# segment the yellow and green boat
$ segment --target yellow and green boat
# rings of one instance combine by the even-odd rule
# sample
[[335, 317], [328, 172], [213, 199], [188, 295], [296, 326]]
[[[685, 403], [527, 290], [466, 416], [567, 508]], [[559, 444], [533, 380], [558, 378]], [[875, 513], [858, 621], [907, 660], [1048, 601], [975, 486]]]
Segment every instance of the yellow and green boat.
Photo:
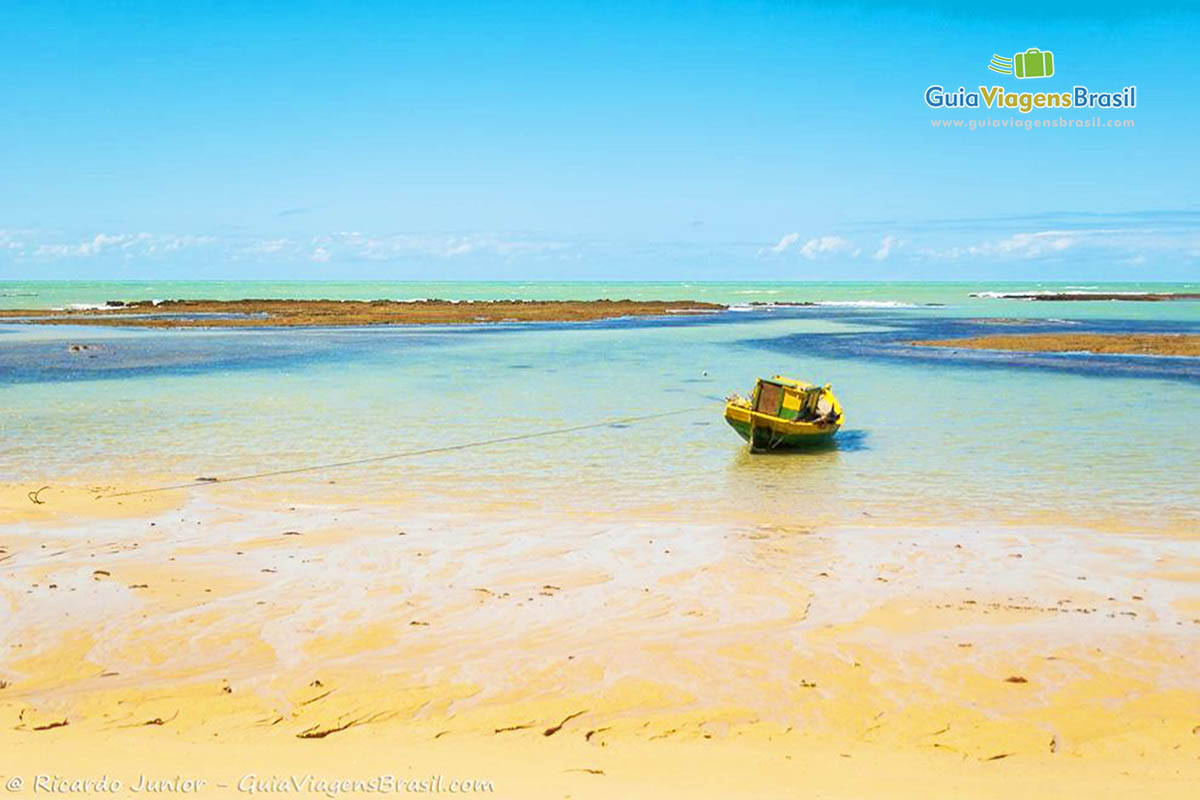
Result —
[[743, 439], [749, 442], [752, 451], [798, 448], [828, 442], [837, 432], [845, 420], [841, 406], [828, 384], [819, 386], [776, 375], [769, 379], [759, 379], [750, 398], [742, 398], [735, 394], [728, 398], [725, 410], [725, 419]]

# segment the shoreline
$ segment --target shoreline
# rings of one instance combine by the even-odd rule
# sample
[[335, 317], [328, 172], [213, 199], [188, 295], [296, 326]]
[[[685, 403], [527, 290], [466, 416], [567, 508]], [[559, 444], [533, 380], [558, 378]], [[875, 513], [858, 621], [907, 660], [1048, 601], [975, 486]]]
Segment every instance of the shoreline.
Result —
[[1023, 352], [1091, 353], [1105, 355], [1143, 355], [1185, 357], [1200, 357], [1200, 335], [1195, 334], [1053, 333], [1033, 333], [1029, 334], [1000, 334], [949, 339], [911, 341], [911, 345], [918, 347], [972, 349]]

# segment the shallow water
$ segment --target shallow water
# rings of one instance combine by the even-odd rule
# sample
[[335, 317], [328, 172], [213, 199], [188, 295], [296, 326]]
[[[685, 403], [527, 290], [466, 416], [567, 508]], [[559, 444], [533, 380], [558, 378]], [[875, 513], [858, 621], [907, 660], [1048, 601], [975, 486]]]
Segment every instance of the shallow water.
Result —
[[[1200, 378], [1194, 360], [1075, 356], [1024, 358], [1010, 354], [949, 358], [903, 345], [923, 332], [971, 329], [942, 309], [807, 308], [653, 320], [616, 320], [597, 323], [365, 329], [169, 331], [0, 326], [0, 481], [96, 483], [221, 477], [442, 446], [680, 409], [678, 416], [530, 440], [238, 484], [248, 493], [288, 483], [312, 492], [394, 501], [441, 512], [475, 506], [705, 518], [731, 515], [796, 524], [917, 522], [925, 523], [1069, 521], [1139, 530], [1194, 530], [1200, 517]], [[721, 397], [751, 388], [755, 377], [779, 372], [833, 384], [848, 413], [835, 448], [801, 455], [751, 456], [721, 418]], [[1071, 306], [1073, 330], [1117, 328], [1187, 331], [1200, 330], [1185, 303], [1021, 304], [1022, 308]], [[1119, 324], [1108, 318], [1113, 306], [1136, 312]], [[71, 353], [68, 343], [87, 343], [93, 349]]]

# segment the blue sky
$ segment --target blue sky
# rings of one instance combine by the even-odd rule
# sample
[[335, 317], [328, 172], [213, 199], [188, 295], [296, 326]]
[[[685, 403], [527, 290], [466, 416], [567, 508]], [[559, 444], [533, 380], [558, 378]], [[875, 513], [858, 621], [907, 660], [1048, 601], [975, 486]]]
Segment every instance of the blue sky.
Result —
[[[1196, 279], [1200, 274], [1200, 167], [1194, 54], [1200, 17], [1176, 3], [1039, 3], [857, 2], [832, 9], [809, 3], [218, 3], [47, 2], [0, 4], [0, 278], [787, 279]], [[951, 88], [998, 84], [1011, 91], [1117, 90], [1136, 83], [1138, 108], [1100, 116], [1135, 121], [1122, 129], [933, 129], [931, 119], [1023, 118], [1013, 111], [933, 111], [922, 98], [933, 82]], [[986, 71], [991, 54], [1010, 55], [1030, 47], [1054, 51], [1057, 75], [1045, 80], [1019, 80]], [[1093, 112], [1033, 113], [1030, 118], [1090, 118]]]

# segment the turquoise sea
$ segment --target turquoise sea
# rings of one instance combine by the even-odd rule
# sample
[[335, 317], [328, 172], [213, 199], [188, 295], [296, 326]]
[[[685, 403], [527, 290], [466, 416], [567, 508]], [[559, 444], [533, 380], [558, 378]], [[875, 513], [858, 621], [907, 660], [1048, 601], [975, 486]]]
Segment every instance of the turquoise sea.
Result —
[[[798, 524], [917, 522], [935, 524], [1062, 522], [1137, 530], [1200, 531], [1200, 359], [942, 352], [911, 348], [908, 341], [985, 332], [1122, 330], [1200, 333], [1200, 302], [1050, 302], [998, 299], [998, 293], [1031, 291], [1198, 292], [1200, 284], [467, 283], [9, 282], [0, 282], [0, 308], [68, 307], [117, 300], [189, 298], [697, 299], [733, 304], [735, 309], [717, 314], [594, 322], [352, 329], [160, 330], [0, 324], [0, 483], [142, 485], [300, 467], [677, 410], [679, 415], [556, 436], [240, 483], [247, 495], [290, 486], [312, 494], [401, 502], [429, 510], [518, 509], [699, 518], [738, 516]], [[751, 456], [721, 418], [721, 399], [774, 372], [832, 384], [846, 408], [847, 422], [835, 448], [801, 455]], [[801, 308], [750, 304], [810, 302]]]

